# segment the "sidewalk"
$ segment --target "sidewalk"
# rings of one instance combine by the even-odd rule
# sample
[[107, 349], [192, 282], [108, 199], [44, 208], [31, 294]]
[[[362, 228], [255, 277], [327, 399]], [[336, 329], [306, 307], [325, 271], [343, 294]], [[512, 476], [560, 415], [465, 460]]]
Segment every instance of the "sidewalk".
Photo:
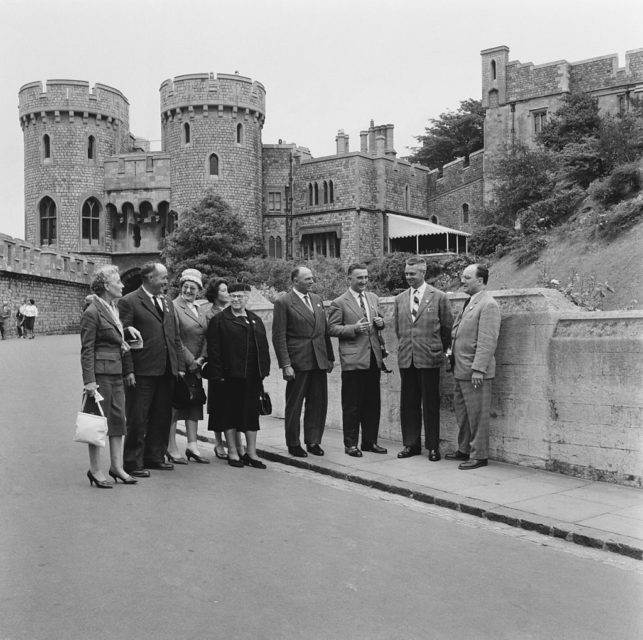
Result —
[[[341, 430], [326, 429], [322, 444], [326, 455], [322, 457], [295, 458], [289, 454], [285, 445], [283, 419], [268, 416], [261, 418], [261, 430], [258, 436], [258, 452], [264, 459], [299, 467], [424, 502], [449, 508], [480, 517], [563, 539], [582, 545], [622, 554], [639, 560], [643, 559], [643, 490], [582, 479], [520, 466], [491, 461], [489, 466], [470, 471], [458, 470], [457, 463], [443, 459], [437, 463], [429, 462], [426, 453], [402, 461], [396, 458], [401, 443], [379, 440], [379, 444], [388, 448], [388, 455], [365, 453], [361, 459], [345, 455]], [[206, 420], [199, 423], [199, 440], [214, 443]], [[179, 423], [178, 433], [185, 433]], [[213, 463], [224, 463], [213, 458]]]

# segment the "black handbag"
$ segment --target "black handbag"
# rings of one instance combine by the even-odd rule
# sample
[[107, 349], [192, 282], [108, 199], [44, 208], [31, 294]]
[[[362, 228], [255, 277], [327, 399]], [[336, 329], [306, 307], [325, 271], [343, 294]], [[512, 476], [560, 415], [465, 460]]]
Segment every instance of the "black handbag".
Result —
[[264, 390], [262, 382], [261, 389], [259, 395], [259, 415], [270, 415], [272, 412], [272, 404], [270, 396], [268, 392]]
[[183, 378], [178, 378], [174, 386], [174, 391], [172, 401], [172, 407], [175, 409], [183, 409], [188, 407], [190, 403], [190, 392], [188, 387]]

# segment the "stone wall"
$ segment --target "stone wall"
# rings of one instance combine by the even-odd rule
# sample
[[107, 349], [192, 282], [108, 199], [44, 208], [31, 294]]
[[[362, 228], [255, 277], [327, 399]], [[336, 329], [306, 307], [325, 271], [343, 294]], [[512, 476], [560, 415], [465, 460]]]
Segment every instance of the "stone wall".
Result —
[[[558, 292], [545, 289], [492, 292], [502, 308], [502, 325], [496, 357], [498, 363], [492, 401], [490, 446], [492, 459], [627, 485], [643, 487], [643, 313], [632, 312], [582, 313]], [[382, 437], [400, 442], [399, 411], [400, 380], [396, 362], [397, 344], [392, 325], [393, 300], [381, 299], [380, 308], [387, 324], [384, 335], [389, 355], [388, 365], [394, 372], [382, 376], [382, 415], [380, 432]], [[453, 377], [444, 367], [441, 373], [442, 418], [441, 423], [442, 450], [446, 451], [456, 446], [457, 429], [452, 407]], [[275, 416], [283, 416], [285, 386], [273, 355], [273, 368], [267, 386], [271, 393]], [[339, 402], [330, 402], [327, 427], [341, 429], [341, 407]], [[341, 372], [338, 366], [329, 377], [329, 398], [340, 398]], [[466, 296], [458, 294], [451, 296], [454, 313], [461, 308]], [[267, 308], [261, 311], [270, 335], [272, 321], [271, 310]]]

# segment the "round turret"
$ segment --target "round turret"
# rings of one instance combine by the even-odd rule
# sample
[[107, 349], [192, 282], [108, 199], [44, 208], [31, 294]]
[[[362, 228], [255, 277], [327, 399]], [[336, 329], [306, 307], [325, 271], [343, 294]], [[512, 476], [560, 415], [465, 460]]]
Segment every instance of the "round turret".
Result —
[[103, 161], [106, 157], [123, 151], [127, 148], [129, 133], [129, 102], [118, 90], [98, 83], [90, 90], [89, 82], [73, 80], [47, 80], [45, 92], [40, 81], [24, 85], [19, 92], [19, 117], [24, 136], [24, 149], [25, 233], [27, 241], [40, 245], [53, 245], [61, 251], [103, 251], [108, 243], [109, 225], [105, 224], [104, 180]]
[[180, 213], [199, 203], [207, 189], [213, 188], [244, 221], [251, 236], [260, 237], [262, 222], [262, 151], [261, 132], [265, 116], [265, 89], [261, 84], [243, 76], [210, 73], [185, 75], [164, 82], [160, 88], [162, 139], [163, 150], [169, 153], [171, 158], [171, 176], [172, 208]]

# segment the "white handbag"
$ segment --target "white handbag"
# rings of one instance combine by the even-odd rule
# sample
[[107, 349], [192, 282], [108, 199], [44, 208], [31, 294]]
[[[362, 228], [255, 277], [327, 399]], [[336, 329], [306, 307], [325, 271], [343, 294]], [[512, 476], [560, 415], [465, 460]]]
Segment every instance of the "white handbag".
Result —
[[96, 392], [95, 400], [101, 415], [90, 414], [83, 411], [87, 401], [88, 394], [84, 393], [80, 411], [77, 414], [75, 435], [74, 433], [73, 441], [100, 447], [105, 447], [106, 443], [108, 427], [106, 418], [101, 405], [102, 396]]

